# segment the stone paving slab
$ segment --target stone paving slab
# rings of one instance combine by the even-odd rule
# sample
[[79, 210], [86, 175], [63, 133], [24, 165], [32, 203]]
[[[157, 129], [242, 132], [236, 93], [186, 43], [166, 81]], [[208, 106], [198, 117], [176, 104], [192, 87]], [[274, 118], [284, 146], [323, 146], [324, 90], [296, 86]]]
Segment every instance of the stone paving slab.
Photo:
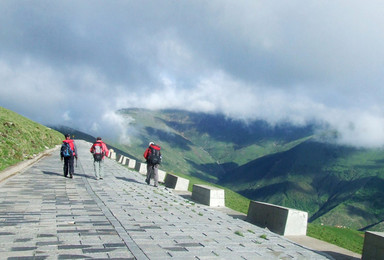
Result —
[[217, 211], [204, 205], [197, 204], [162, 186], [156, 188], [145, 183], [143, 175], [129, 169], [110, 159], [105, 160], [105, 179], [96, 181], [93, 174], [93, 160], [89, 150], [91, 144], [80, 140], [75, 140], [80, 154], [75, 171], [74, 179], [64, 178], [58, 151], [44, 158], [26, 170], [0, 183], [0, 259], [184, 259], [331, 259], [330, 257], [303, 247], [283, 237], [239, 219], [233, 218], [222, 212]]

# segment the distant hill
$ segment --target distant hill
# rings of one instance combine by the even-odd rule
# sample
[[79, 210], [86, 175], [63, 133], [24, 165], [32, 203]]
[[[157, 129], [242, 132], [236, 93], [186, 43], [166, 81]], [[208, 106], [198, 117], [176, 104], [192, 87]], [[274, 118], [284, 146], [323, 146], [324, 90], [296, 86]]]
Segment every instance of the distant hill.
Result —
[[32, 121], [14, 112], [0, 106], [0, 171], [21, 161], [32, 158], [39, 153], [47, 149], [52, 148], [56, 145], [61, 144], [63, 139], [63, 135], [56, 131], [47, 127]]
[[[345, 226], [357, 229], [373, 228], [384, 220], [384, 152], [380, 150], [359, 149], [315, 142], [308, 140], [287, 151], [267, 156], [253, 161], [234, 170], [223, 178], [220, 183], [249, 198], [253, 199], [305, 210], [310, 213], [310, 221], [317, 223], [325, 223], [329, 225]], [[380, 225], [375, 227], [381, 230]]]
[[383, 230], [384, 208], [384, 151], [379, 149], [359, 149], [319, 142], [313, 131], [313, 126], [297, 127], [288, 124], [272, 127], [262, 121], [248, 123], [228, 119], [224, 116], [173, 110], [152, 111], [141, 109], [125, 109], [118, 112], [122, 115], [133, 120], [131, 124], [136, 133], [130, 146], [116, 144], [121, 150], [130, 151], [131, 154], [140, 159], [150, 140], [162, 145], [164, 161], [162, 168], [169, 172], [180, 172], [228, 187], [252, 200], [258, 200], [308, 211], [311, 222], [351, 227], [357, 229]]

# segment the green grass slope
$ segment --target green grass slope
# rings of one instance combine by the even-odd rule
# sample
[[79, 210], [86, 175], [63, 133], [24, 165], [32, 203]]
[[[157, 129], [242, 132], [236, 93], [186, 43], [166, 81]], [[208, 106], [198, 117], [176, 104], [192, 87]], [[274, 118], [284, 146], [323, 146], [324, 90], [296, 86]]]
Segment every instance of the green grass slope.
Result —
[[338, 246], [359, 254], [362, 254], [364, 239], [364, 234], [363, 232], [341, 227], [335, 227], [322, 225], [310, 224], [309, 223], [307, 231], [307, 235], [318, 239]]
[[58, 132], [47, 127], [32, 121], [10, 110], [0, 107], [0, 171], [5, 169], [10, 166], [27, 159], [33, 158], [33, 156], [47, 149], [52, 148], [56, 145], [60, 144], [64, 138], [63, 135]]
[[382, 222], [384, 217], [384, 153], [381, 149], [375, 150], [358, 149], [349, 147], [343, 147], [311, 141], [307, 141], [287, 151], [267, 156], [251, 162], [238, 168], [222, 179], [220, 183], [251, 199], [299, 209], [309, 212], [310, 221], [316, 223], [324, 223], [328, 225], [343, 226], [355, 229], [366, 229]]

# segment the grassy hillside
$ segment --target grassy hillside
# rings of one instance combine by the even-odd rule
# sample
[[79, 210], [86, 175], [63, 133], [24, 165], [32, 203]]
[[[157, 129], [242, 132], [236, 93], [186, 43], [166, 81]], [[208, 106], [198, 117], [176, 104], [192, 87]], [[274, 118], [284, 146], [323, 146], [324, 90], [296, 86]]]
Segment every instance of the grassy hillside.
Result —
[[327, 242], [349, 250], [358, 254], [362, 254], [364, 239], [364, 232], [358, 231], [352, 229], [336, 227], [320, 225], [316, 224], [308, 224], [307, 235]]
[[34, 122], [16, 113], [2, 107], [0, 107], [0, 171], [21, 161], [32, 158], [35, 155], [47, 149], [52, 148], [56, 145], [60, 144], [64, 138], [63, 135], [58, 132], [47, 127]]
[[[355, 229], [361, 229], [372, 228], [374, 223], [378, 224], [384, 220], [384, 170], [383, 166], [384, 154], [383, 150], [369, 150], [338, 146], [310, 141], [306, 141], [290, 150], [261, 158], [238, 168], [223, 178], [221, 183], [249, 198], [304, 210], [309, 212], [310, 221], [316, 223], [326, 223], [327, 225], [344, 226]], [[380, 230], [380, 225], [376, 225], [376, 230]]]

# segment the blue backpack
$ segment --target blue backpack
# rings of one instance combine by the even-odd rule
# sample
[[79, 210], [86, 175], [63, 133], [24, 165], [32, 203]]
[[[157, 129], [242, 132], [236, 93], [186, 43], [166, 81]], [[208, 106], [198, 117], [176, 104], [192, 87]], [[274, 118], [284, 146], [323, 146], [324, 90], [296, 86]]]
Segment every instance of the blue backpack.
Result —
[[73, 156], [73, 152], [68, 143], [64, 142], [62, 145], [61, 150], [61, 154], [62, 152], [63, 157], [69, 157]]

